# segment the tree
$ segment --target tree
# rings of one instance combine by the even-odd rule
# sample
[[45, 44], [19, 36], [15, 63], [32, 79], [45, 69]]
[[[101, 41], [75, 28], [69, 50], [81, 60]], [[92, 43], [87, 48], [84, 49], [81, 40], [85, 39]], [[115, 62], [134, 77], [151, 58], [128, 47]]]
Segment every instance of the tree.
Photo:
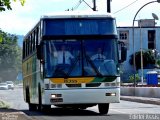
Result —
[[[0, 11], [5, 11], [7, 7], [8, 10], [12, 10], [11, 4], [11, 0], [4, 0], [0, 0]], [[19, 0], [22, 6], [24, 5], [25, 1], [26, 0]], [[18, 0], [12, 0], [12, 1], [16, 2]]]
[[[143, 68], [151, 68], [152, 67], [153, 68], [156, 63], [156, 60], [154, 52], [151, 50], [147, 50], [142, 52], [143, 58]], [[141, 67], [141, 52], [139, 51], [135, 53], [135, 62], [136, 70], [140, 69]], [[133, 65], [133, 53], [130, 57], [129, 63], [132, 65]]]
[[0, 76], [2, 81], [11, 80], [15, 80], [18, 72], [21, 71], [21, 60], [22, 56], [21, 52], [21, 48], [19, 47], [17, 42], [18, 38], [14, 35], [6, 33], [0, 30], [0, 34], [2, 41], [0, 44]]

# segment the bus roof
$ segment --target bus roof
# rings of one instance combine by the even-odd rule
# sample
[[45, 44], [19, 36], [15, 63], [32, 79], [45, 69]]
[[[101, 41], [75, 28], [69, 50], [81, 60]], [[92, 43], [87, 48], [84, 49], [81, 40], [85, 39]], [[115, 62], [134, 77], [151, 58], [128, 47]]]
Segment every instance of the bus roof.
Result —
[[68, 18], [92, 18], [103, 17], [107, 18], [106, 17], [110, 18], [114, 17], [109, 13], [105, 12], [91, 11], [86, 11], [88, 12], [84, 11], [83, 12], [81, 11], [65, 11], [63, 12], [59, 12], [47, 14], [42, 16], [41, 19], [50, 18], [54, 19], [55, 18], [65, 18], [63, 19]]
[[104, 12], [94, 11], [64, 11], [62, 12], [55, 12], [51, 13], [41, 16], [40, 21], [38, 21], [38, 23], [26, 34], [24, 38], [25, 38], [29, 35], [28, 34], [32, 32], [39, 23], [41, 20], [46, 19], [56, 19], [61, 18], [59, 19], [74, 18], [114, 18], [111, 14], [111, 13]]

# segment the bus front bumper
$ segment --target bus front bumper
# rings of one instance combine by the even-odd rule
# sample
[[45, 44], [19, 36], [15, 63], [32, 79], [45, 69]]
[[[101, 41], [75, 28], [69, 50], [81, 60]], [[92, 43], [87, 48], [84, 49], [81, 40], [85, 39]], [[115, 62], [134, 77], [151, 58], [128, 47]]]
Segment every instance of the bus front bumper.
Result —
[[45, 94], [43, 104], [53, 105], [64, 104], [90, 104], [109, 103], [116, 103], [120, 102], [120, 88], [110, 88], [108, 89], [67, 89], [49, 90], [45, 90]]

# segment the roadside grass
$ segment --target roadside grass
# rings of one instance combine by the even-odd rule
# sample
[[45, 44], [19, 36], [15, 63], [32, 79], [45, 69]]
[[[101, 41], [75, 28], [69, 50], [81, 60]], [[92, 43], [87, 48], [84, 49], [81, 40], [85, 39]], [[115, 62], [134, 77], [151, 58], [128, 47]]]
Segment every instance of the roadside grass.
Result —
[[9, 103], [8, 103], [4, 101], [0, 101], [0, 108], [7, 108], [5, 109], [9, 108], [10, 108], [10, 107]]

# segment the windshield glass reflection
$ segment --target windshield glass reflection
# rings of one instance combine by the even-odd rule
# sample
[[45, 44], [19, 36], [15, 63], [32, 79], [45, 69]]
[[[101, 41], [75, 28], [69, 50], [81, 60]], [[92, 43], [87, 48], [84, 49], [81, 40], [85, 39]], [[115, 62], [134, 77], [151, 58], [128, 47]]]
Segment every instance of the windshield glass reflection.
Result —
[[80, 41], [72, 40], [55, 40], [51, 41], [46, 41], [45, 44], [45, 63], [45, 69], [46, 73], [45, 73], [47, 77], [61, 77], [76, 76], [80, 76], [82, 73], [82, 69], [79, 69], [82, 65], [80, 61], [81, 56], [80, 55]]
[[82, 40], [69, 39], [65, 40], [57, 40], [45, 41], [44, 44], [44, 52], [45, 52], [44, 56], [45, 62], [44, 66], [45, 70], [45, 76], [48, 77], [68, 77], [89, 76], [108, 76], [117, 75], [117, 69], [116, 67], [118, 62], [116, 42], [115, 40]]
[[117, 68], [116, 68], [118, 61], [117, 62], [118, 58], [117, 53], [116, 41], [112, 40], [95, 40], [89, 41], [89, 40], [84, 42], [84, 57], [85, 59], [84, 64], [84, 68], [86, 72], [87, 70], [87, 76], [94, 75], [98, 75], [102, 76], [109, 75], [116, 75], [117, 73]]

